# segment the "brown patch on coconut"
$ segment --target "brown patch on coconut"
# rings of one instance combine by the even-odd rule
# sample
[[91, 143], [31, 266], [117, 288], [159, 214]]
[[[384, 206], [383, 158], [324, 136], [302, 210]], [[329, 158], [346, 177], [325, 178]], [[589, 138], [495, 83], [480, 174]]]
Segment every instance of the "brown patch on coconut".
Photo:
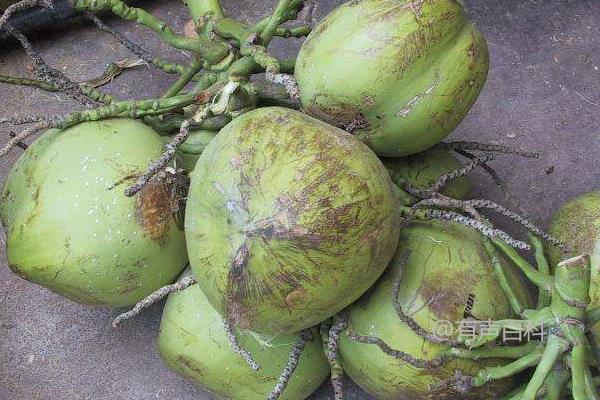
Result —
[[153, 179], [140, 191], [136, 197], [135, 216], [137, 221], [142, 228], [145, 234], [153, 240], [161, 242], [165, 241], [168, 234], [173, 216], [173, 209], [170, 195], [160, 180]]

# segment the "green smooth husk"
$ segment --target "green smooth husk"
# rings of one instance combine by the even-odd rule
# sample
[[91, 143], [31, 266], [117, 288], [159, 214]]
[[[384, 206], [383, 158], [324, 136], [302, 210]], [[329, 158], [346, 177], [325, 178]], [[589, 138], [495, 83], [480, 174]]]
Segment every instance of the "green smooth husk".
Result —
[[301, 92], [302, 106], [310, 113], [337, 126], [364, 124], [368, 127], [352, 131], [378, 154], [385, 156], [403, 156], [424, 150], [439, 142], [455, 128], [471, 108], [485, 83], [489, 63], [487, 46], [482, 35], [469, 21], [461, 5], [456, 0], [432, 0], [415, 2], [411, 0], [363, 0], [348, 2], [338, 7], [316, 26], [303, 45], [297, 57], [295, 73]]
[[202, 154], [192, 174], [186, 212], [185, 231], [192, 270], [212, 305], [237, 326], [263, 333], [296, 332], [319, 323], [353, 302], [376, 281], [393, 255], [399, 232], [399, 212], [389, 175], [381, 163], [367, 147], [350, 134], [297, 111], [278, 107], [267, 107], [248, 112], [224, 127]]
[[[455, 336], [460, 332], [458, 322], [464, 319], [470, 295], [474, 296], [470, 313], [472, 317], [482, 321], [513, 317], [510, 305], [494, 275], [491, 260], [485, 250], [482, 237], [478, 232], [455, 223], [434, 221], [414, 223], [402, 230], [396, 255], [372, 292], [351, 306], [349, 326], [357, 334], [378, 336], [391, 347], [421, 359], [433, 359], [449, 348], [444, 345], [431, 343], [415, 333], [397, 317], [392, 301], [392, 287], [397, 277], [407, 253], [406, 266], [403, 270], [399, 294], [399, 302], [404, 313], [412, 318], [428, 332], [433, 333], [438, 321], [448, 321], [454, 324]], [[458, 393], [448, 389], [438, 392], [430, 391], [430, 385], [453, 376], [457, 369], [465, 375], [474, 376], [482, 365], [502, 365], [503, 361], [496, 359], [481, 361], [455, 359], [448, 361], [442, 368], [429, 370], [415, 368], [382, 352], [377, 346], [355, 342], [342, 334], [339, 347], [344, 371], [367, 392], [379, 399], [394, 399], [398, 400], [487, 398], [507, 390], [508, 381], [481, 388], [467, 394]], [[531, 297], [521, 275], [501, 258], [516, 296], [525, 304], [531, 304]]]
[[128, 181], [112, 190], [107, 190], [110, 185], [133, 173], [142, 173], [150, 162], [162, 153], [162, 140], [154, 131], [138, 121], [127, 119], [110, 119], [105, 121], [82, 123], [63, 131], [49, 130], [27, 149], [12, 168], [3, 191], [0, 215], [6, 231], [8, 262], [12, 270], [24, 278], [48, 288], [77, 302], [103, 306], [125, 306], [134, 304], [155, 290], [173, 281], [187, 263], [184, 235], [175, 223], [168, 196], [159, 184], [152, 184], [134, 198], [124, 197], [123, 190]]
[[[249, 350], [261, 368], [257, 371], [251, 370], [245, 360], [233, 352], [223, 328], [223, 319], [210, 304], [198, 286], [194, 285], [180, 292], [170, 294], [163, 312], [158, 343], [159, 351], [162, 358], [169, 367], [214, 394], [216, 399], [227, 399], [264, 400], [274, 387], [281, 372], [287, 363], [289, 352], [298, 338], [298, 334], [277, 335], [272, 337], [263, 336], [248, 331], [238, 330], [236, 335], [242, 347]], [[298, 365], [280, 399], [297, 400], [306, 398], [319, 387], [328, 374], [328, 365], [320, 346], [319, 333], [314, 329], [314, 339], [308, 343], [302, 354]]]
[[[385, 167], [396, 172], [410, 184], [419, 189], [426, 189], [435, 183], [439, 177], [461, 167], [460, 162], [453, 156], [451, 151], [443, 149], [435, 148], [410, 156], [394, 158], [383, 158], [382, 161]], [[450, 197], [457, 199], [464, 199], [468, 197], [472, 189], [472, 185], [468, 177], [464, 176], [451, 181], [443, 188], [442, 193]]]

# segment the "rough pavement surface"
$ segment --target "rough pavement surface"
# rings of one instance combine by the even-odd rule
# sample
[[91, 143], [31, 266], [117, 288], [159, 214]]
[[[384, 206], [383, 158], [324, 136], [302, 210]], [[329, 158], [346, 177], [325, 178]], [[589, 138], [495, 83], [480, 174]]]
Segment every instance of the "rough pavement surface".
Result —
[[[487, 37], [491, 54], [491, 71], [486, 87], [470, 114], [453, 135], [454, 139], [469, 139], [523, 147], [543, 151], [542, 158], [531, 161], [504, 156], [494, 163], [496, 167], [531, 214], [543, 224], [555, 209], [568, 198], [600, 186], [600, 30], [600, 2], [593, 0], [465, 0], [471, 15]], [[162, 305], [157, 305], [116, 331], [109, 326], [115, 311], [93, 310], [73, 303], [11, 274], [2, 253], [0, 271], [0, 400], [155, 399], [199, 400], [212, 397], [168, 370], [161, 362], [154, 348]], [[79, 81], [100, 75], [106, 63], [130, 55], [116, 41], [87, 25], [73, 23], [62, 26], [52, 33], [44, 33], [31, 38], [50, 63]], [[0, 115], [57, 114], [79, 107], [74, 101], [36, 90], [0, 84]], [[110, 93], [121, 98], [141, 98], [156, 95], [168, 87], [174, 78], [158, 71], [141, 68], [127, 72], [106, 87]], [[112, 18], [109, 23], [156, 54], [170, 53], [170, 58], [185, 61], [185, 54], [169, 50], [146, 30]], [[267, 14], [276, 1], [224, 0], [227, 12], [253, 22]], [[185, 22], [183, 8], [178, 1], [154, 1], [147, 4], [148, 9], [181, 31]], [[26, 74], [31, 63], [22, 51], [9, 49], [0, 44], [0, 73]], [[477, 173], [477, 195], [497, 199], [502, 198], [487, 177]], [[336, 0], [319, 0], [318, 18], [342, 1]], [[277, 53], [291, 55], [298, 43], [278, 41]], [[2, 181], [19, 151], [14, 151], [10, 157], [0, 160]], [[366, 399], [370, 397], [353, 387], [348, 399]], [[325, 399], [330, 397], [329, 387], [324, 386], [314, 398]], [[5, 143], [10, 129], [3, 125], [0, 129], [0, 142]]]

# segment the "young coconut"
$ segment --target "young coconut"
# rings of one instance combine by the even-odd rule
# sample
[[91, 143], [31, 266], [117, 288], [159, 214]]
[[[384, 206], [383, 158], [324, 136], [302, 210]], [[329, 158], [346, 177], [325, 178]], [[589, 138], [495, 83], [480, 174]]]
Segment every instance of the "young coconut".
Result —
[[[252, 354], [261, 369], [252, 370], [242, 356], [235, 353], [230, 346], [226, 322], [211, 305], [196, 283], [179, 292], [170, 294], [163, 312], [158, 343], [159, 351], [162, 358], [169, 367], [210, 392], [218, 399], [264, 400], [269, 396], [287, 362], [291, 350], [298, 341], [301, 334], [292, 334], [265, 336], [248, 331], [238, 330], [236, 335], [240, 345]], [[328, 366], [321, 349], [319, 334], [316, 329], [312, 329], [298, 361], [297, 365], [279, 398], [292, 400], [305, 399], [320, 386], [328, 374]]]
[[466, 115], [482, 89], [488, 73], [488, 51], [484, 38], [468, 19], [458, 1], [452, 0], [415, 1], [411, 0], [361, 0], [347, 2], [330, 13], [311, 33], [302, 46], [297, 58], [295, 74], [300, 90], [302, 104], [308, 113], [349, 131], [369, 145], [377, 154], [385, 156], [401, 156], [416, 153], [435, 145], [450, 133]]
[[[443, 175], [459, 169], [463, 166], [453, 155], [451, 151], [440, 148], [433, 148], [420, 153], [409, 156], [396, 158], [383, 158], [382, 161], [385, 167], [395, 172], [410, 184], [419, 189], [426, 189], [434, 185], [439, 178]], [[471, 190], [471, 183], [465, 175], [452, 180], [442, 189], [441, 193], [452, 198], [459, 199], [467, 198]]]
[[196, 163], [202, 152], [210, 142], [217, 134], [217, 132], [206, 130], [199, 130], [191, 133], [187, 139], [179, 147], [177, 151], [176, 158], [177, 167], [182, 168], [186, 171], [191, 172], [194, 168]]
[[554, 266], [566, 258], [579, 254], [589, 254], [591, 270], [589, 297], [590, 301], [589, 323], [597, 345], [600, 345], [600, 191], [592, 191], [577, 197], [564, 204], [554, 215], [550, 226], [550, 232], [564, 243], [567, 251], [566, 253], [553, 246], [547, 248], [550, 265]]
[[148, 164], [162, 153], [162, 140], [154, 131], [138, 121], [127, 119], [111, 119], [103, 121], [82, 123], [63, 131], [49, 130], [27, 149], [11, 170], [5, 185], [0, 206], [0, 214], [7, 236], [6, 242], [8, 262], [12, 270], [24, 278], [48, 288], [74, 301], [93, 305], [118, 307], [132, 305], [158, 288], [173, 281], [187, 263], [184, 235], [175, 218], [177, 210], [176, 186], [169, 177], [156, 178], [135, 197], [125, 197], [121, 189], [112, 187], [144, 171]]
[[554, 266], [566, 258], [581, 254], [589, 254], [591, 264], [591, 289], [590, 294], [591, 306], [600, 306], [600, 191], [592, 191], [572, 199], [562, 206], [552, 217], [549, 232], [564, 243], [567, 253], [555, 246], [548, 246], [547, 251], [550, 265]]
[[454, 375], [457, 370], [466, 375], [475, 375], [483, 365], [500, 365], [506, 361], [496, 359], [484, 360], [453, 359], [444, 363], [443, 357], [457, 333], [471, 322], [508, 318], [514, 315], [512, 306], [496, 276], [502, 276], [504, 282], [508, 281], [517, 299], [523, 304], [529, 304], [530, 300], [528, 289], [519, 273], [496, 254], [491, 254], [484, 244], [486, 239], [473, 230], [452, 222], [415, 222], [402, 230], [397, 252], [388, 269], [372, 291], [349, 308], [348, 329], [340, 335], [339, 354], [343, 370], [367, 392], [379, 399], [442, 399], [489, 398], [508, 389], [508, 382], [480, 388], [467, 394], [448, 388], [433, 390], [433, 386]]
[[297, 111], [276, 107], [266, 107], [249, 112], [235, 119], [222, 130], [203, 152], [192, 174], [186, 212], [185, 227], [191, 267], [209, 301], [234, 326], [262, 333], [293, 333], [317, 324], [349, 305], [368, 289], [380, 275], [393, 255], [400, 229], [398, 205], [388, 173], [373, 153], [352, 135]]

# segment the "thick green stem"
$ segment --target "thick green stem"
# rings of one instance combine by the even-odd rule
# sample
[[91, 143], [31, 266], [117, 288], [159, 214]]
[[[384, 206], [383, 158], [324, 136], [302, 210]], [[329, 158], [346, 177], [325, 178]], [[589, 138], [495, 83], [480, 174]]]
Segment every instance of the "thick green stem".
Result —
[[167, 73], [172, 74], [182, 74], [186, 68], [176, 63], [170, 63], [166, 61], [159, 58], [153, 58], [152, 60], [152, 64], [156, 67], [162, 70]]
[[238, 21], [231, 18], [224, 18], [213, 22], [213, 30], [220, 36], [225, 38], [232, 39], [236, 40], [240, 45], [248, 41], [248, 40], [253, 33], [251, 31], [249, 26], [243, 23]]
[[552, 280], [549, 276], [538, 271], [530, 264], [514, 249], [501, 240], [496, 239], [492, 239], [492, 242], [522, 271], [529, 280], [541, 289], [549, 291], [551, 290]]
[[285, 22], [286, 14], [290, 9], [290, 7], [292, 0], [279, 0], [277, 5], [271, 17], [262, 31], [261, 30], [260, 37], [263, 44], [266, 45], [270, 42], [275, 34], [276, 29], [284, 22]]
[[[534, 250], [537, 267], [537, 270], [541, 273], [545, 275], [550, 275], [550, 270], [549, 265], [544, 253], [544, 246], [542, 240], [538, 237], [534, 235], [529, 234], [530, 241]], [[550, 292], [547, 290], [538, 287], [538, 297], [537, 308], [540, 309], [550, 304]]]
[[164, 99], [151, 99], [139, 101], [127, 101], [115, 102], [111, 105], [105, 106], [90, 110], [75, 112], [62, 119], [56, 128], [65, 129], [78, 123], [86, 121], [95, 121], [115, 117], [121, 117], [142, 118], [146, 116], [150, 116], [162, 114], [169, 111], [180, 109], [194, 103], [195, 99], [195, 95], [182, 95]]
[[279, 27], [275, 32], [275, 36], [287, 38], [293, 37], [296, 38], [307, 36], [311, 32], [311, 28], [306, 26], [300, 26], [294, 27], [289, 28], [283, 27]]
[[584, 346], [579, 345], [575, 345], [571, 351], [571, 357], [570, 362], [572, 381], [572, 395], [574, 400], [592, 400], [588, 397], [588, 393], [585, 375], [585, 370], [587, 369], [586, 358], [586, 350]]
[[191, 89], [191, 94], [197, 94], [209, 88], [219, 81], [219, 75], [215, 73], [210, 72], [206, 72], [195, 84], [192, 90]]
[[497, 252], [493, 244], [487, 238], [484, 242], [487, 253], [491, 260], [497, 280], [499, 284], [510, 304], [513, 311], [516, 315], [520, 315], [524, 312], [524, 307], [518, 298], [504, 270], [504, 267], [497, 256]]
[[[33, 79], [0, 75], [0, 82], [17, 85], [37, 87], [38, 88], [50, 92], [57, 92], [61, 91], [61, 88], [54, 84], [46, 81]], [[111, 104], [114, 100], [111, 96], [96, 89], [91, 85], [84, 83], [80, 83], [79, 86], [80, 92], [90, 99], [103, 104]]]
[[554, 334], [551, 334], [548, 339], [541, 359], [533, 375], [530, 379], [521, 397], [522, 400], [535, 400], [547, 377], [563, 353], [570, 347], [570, 342]]
[[142, 9], [127, 6], [122, 0], [72, 0], [74, 8], [83, 11], [94, 11], [110, 10], [115, 14], [124, 19], [134, 21], [149, 28], [161, 37], [165, 42], [178, 49], [191, 51], [198, 54], [210, 64], [215, 64], [224, 59], [229, 53], [229, 48], [224, 42], [206, 37], [190, 38], [183, 37], [176, 34], [171, 27], [151, 14]]
[[[297, 16], [299, 8], [305, 0], [291, 0], [289, 6], [288, 10], [283, 14], [284, 21], [294, 20]], [[253, 32], [257, 33], [261, 33], [267, 26], [271, 22], [271, 17], [267, 17], [257, 23], [251, 28]]]
[[514, 375], [522, 371], [539, 363], [542, 357], [543, 351], [542, 349], [537, 349], [527, 355], [511, 363], [502, 366], [485, 368], [480, 371], [472, 380], [472, 385], [475, 387], [480, 387], [491, 381], [506, 378]]
[[202, 68], [202, 64], [199, 60], [194, 60], [191, 64], [183, 73], [179, 78], [172, 86], [169, 90], [162, 95], [162, 98], [166, 98], [174, 96], [178, 94], [194, 77]]
[[53, 92], [59, 91], [59, 89], [54, 85], [45, 81], [26, 78], [9, 76], [5, 75], [0, 75], [0, 82], [9, 84], [36, 87], [46, 91]]
[[585, 369], [584, 374], [586, 387], [586, 391], [589, 399], [594, 400], [598, 400], [600, 397], [597, 390], [597, 384], [595, 383], [591, 372], [589, 366]]
[[211, 15], [216, 20], [224, 18], [224, 13], [221, 5], [219, 0], [184, 0], [184, 4], [185, 4], [193, 20], [196, 21], [207, 15]]
[[484, 347], [473, 349], [457, 348], [453, 348], [447, 351], [452, 356], [463, 359], [478, 360], [490, 358], [497, 358], [518, 359], [528, 354], [537, 349], [543, 349], [543, 346], [536, 342], [531, 341], [519, 346], [504, 346]]
[[559, 400], [562, 398], [562, 394], [569, 379], [570, 375], [568, 371], [564, 368], [562, 364], [557, 364], [549, 374], [544, 385], [543, 391], [545, 392], [544, 400]]

